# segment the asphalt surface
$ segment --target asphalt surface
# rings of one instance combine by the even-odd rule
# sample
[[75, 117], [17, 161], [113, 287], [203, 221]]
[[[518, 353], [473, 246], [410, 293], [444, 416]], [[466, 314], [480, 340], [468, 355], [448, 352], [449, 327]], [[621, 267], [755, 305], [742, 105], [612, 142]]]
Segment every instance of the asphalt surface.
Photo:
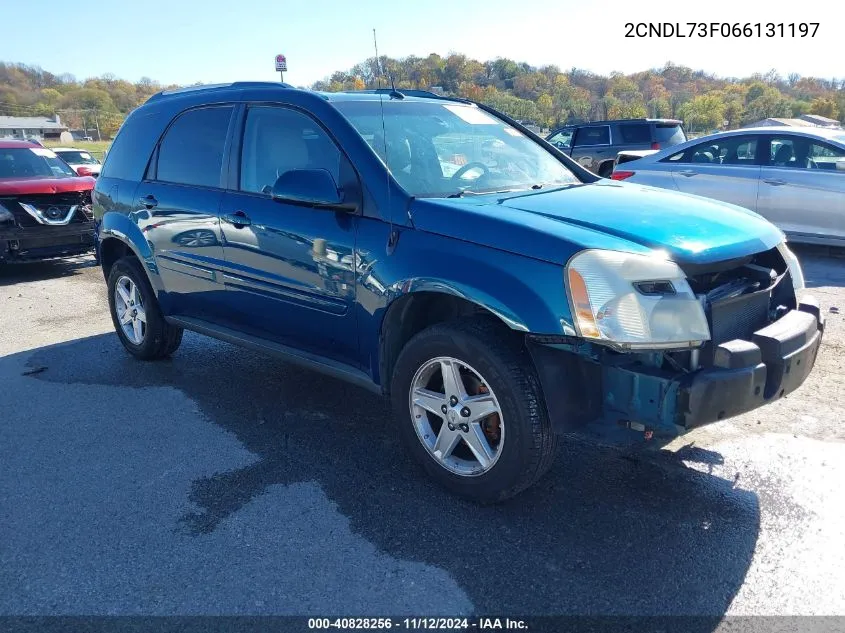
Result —
[[0, 615], [99, 614], [518, 615], [567, 614], [845, 614], [845, 430], [845, 257], [814, 249], [800, 249], [809, 287], [821, 300], [829, 323], [815, 372], [800, 390], [767, 408], [695, 431], [660, 451], [633, 456], [581, 435], [564, 439], [553, 471], [531, 490], [502, 506], [482, 507], [454, 499], [431, 484], [400, 446], [386, 402], [351, 386], [227, 344], [189, 334], [172, 360], [152, 363], [136, 362], [123, 351], [109, 321], [103, 276], [90, 259], [0, 269]]

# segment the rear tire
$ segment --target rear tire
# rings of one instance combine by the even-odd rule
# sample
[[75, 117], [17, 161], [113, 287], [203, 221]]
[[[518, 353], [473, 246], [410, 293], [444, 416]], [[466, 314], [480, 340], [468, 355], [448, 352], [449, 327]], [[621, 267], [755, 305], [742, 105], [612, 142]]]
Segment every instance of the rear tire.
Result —
[[[397, 359], [391, 385], [391, 398], [401, 436], [412, 454], [434, 480], [454, 494], [481, 503], [494, 503], [512, 497], [535, 483], [553, 465], [556, 449], [556, 438], [547, 414], [535, 370], [520, 339], [494, 320], [476, 318], [434, 325], [417, 334], [405, 346]], [[459, 402], [450, 402], [451, 390], [444, 385], [452, 374], [450, 366], [457, 367], [467, 392], [475, 391]], [[483, 434], [457, 428], [485, 410], [482, 406], [495, 406], [494, 412], [478, 423]], [[478, 436], [486, 441], [490, 452], [478, 458]], [[440, 437], [444, 430], [458, 436], [454, 450], [451, 442]], [[477, 404], [476, 414], [462, 415]], [[492, 404], [480, 405], [488, 396], [492, 397]], [[457, 431], [446, 429], [451, 420]]]
[[149, 280], [140, 262], [134, 257], [124, 257], [114, 263], [111, 269], [107, 284], [110, 311], [115, 329], [125, 349], [134, 356], [142, 360], [155, 360], [169, 357], [181, 344], [183, 333], [182, 328], [172, 325], [165, 320]]

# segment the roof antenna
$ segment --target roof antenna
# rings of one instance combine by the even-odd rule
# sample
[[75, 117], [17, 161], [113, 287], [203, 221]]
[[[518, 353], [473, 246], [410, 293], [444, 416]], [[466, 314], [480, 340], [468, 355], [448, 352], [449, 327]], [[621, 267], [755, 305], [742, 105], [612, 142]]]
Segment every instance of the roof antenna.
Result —
[[[386, 195], [388, 210], [387, 208], [390, 227], [386, 250], [388, 255], [392, 254], [398, 240], [398, 231], [395, 230], [392, 219], [390, 168], [388, 157], [386, 127], [384, 111], [384, 95], [380, 93], [381, 87], [381, 81], [384, 71], [378, 52], [377, 44], [376, 29], [373, 27], [373, 35], [378, 75], [378, 83], [379, 91], [377, 92], [380, 104], [384, 162], [386, 169]], [[391, 92], [389, 97], [393, 98], [393, 92]], [[391, 85], [393, 82], [391, 75]]]

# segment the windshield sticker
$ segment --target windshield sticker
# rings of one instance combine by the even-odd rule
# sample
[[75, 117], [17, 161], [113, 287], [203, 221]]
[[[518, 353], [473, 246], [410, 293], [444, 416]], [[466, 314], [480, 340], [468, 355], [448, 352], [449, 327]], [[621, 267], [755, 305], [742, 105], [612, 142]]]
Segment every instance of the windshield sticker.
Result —
[[39, 147], [29, 148], [36, 155], [48, 158], [55, 158], [57, 157], [55, 153], [48, 149]]
[[92, 157], [90, 154], [83, 152], [82, 152], [78, 155], [83, 159], [87, 159], [85, 160], [92, 159]]
[[459, 117], [466, 122], [472, 124], [491, 125], [499, 124], [499, 121], [492, 117], [482, 110], [476, 107], [460, 105], [444, 105], [443, 107]]

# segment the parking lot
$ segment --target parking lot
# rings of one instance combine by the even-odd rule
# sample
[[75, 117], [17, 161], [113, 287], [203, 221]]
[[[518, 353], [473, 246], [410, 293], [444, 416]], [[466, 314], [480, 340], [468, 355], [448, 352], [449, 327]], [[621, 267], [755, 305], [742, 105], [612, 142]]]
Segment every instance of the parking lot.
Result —
[[845, 466], [845, 256], [818, 249], [798, 248], [810, 291], [821, 299], [828, 324], [815, 372], [800, 390], [772, 406], [692, 432], [663, 450], [633, 456], [583, 435], [565, 438], [553, 471], [532, 489], [505, 505], [481, 508], [441, 492], [412, 464], [398, 441], [386, 402], [351, 386], [240, 348], [190, 334], [172, 360], [143, 365], [122, 350], [109, 319], [103, 277], [91, 259], [0, 269], [0, 597], [0, 614], [307, 614], [311, 615], [784, 614], [845, 614], [845, 498], [842, 494]]

